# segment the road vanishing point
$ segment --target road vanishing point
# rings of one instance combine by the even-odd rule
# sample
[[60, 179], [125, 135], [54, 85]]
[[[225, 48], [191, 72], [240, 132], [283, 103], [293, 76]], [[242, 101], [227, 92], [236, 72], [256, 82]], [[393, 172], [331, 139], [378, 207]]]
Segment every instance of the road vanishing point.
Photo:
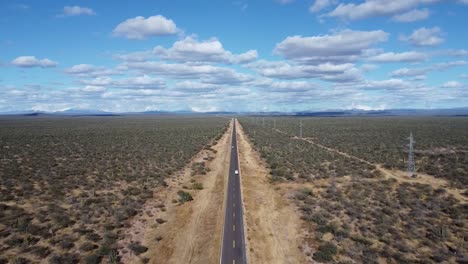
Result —
[[[241, 185], [240, 181], [241, 173], [239, 166], [238, 151], [236, 133], [236, 119], [233, 119], [231, 151], [228, 180], [226, 194], [227, 194], [225, 206], [225, 213], [220, 264], [243, 264], [247, 263], [246, 256], [243, 218], [243, 209], [241, 193]], [[238, 169], [238, 174], [234, 173]]]

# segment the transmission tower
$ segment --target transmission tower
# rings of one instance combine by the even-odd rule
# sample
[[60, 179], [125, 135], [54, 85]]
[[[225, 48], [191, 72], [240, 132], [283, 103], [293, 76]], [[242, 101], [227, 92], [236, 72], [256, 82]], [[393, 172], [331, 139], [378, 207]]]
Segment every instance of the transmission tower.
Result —
[[415, 164], [414, 153], [414, 149], [413, 144], [415, 143], [412, 132], [410, 132], [409, 142], [408, 147], [408, 166], [407, 168], [408, 176], [413, 177], [417, 176], [416, 175]]
[[299, 123], [300, 127], [299, 132], [299, 137], [302, 138], [303, 136], [303, 127], [302, 120], [300, 120], [300, 125]]

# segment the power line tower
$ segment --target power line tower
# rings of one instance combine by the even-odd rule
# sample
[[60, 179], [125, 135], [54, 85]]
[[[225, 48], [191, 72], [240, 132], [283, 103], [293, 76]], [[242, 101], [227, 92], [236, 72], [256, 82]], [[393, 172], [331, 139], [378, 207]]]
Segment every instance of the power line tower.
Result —
[[414, 148], [413, 146], [415, 142], [413, 136], [412, 132], [410, 132], [409, 142], [408, 147], [408, 166], [407, 168], [408, 176], [412, 177], [416, 177], [415, 163], [414, 154]]
[[300, 120], [299, 129], [299, 138], [302, 138], [303, 136], [303, 127], [302, 120]]

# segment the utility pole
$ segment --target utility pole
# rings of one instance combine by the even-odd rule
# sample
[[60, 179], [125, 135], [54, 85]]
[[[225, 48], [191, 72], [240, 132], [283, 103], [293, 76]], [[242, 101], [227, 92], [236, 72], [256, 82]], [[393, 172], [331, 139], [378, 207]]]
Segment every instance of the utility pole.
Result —
[[408, 165], [407, 170], [409, 178], [410, 177], [416, 177], [415, 163], [414, 154], [414, 149], [413, 144], [415, 143], [412, 132], [410, 132], [409, 142], [408, 147]]
[[299, 134], [299, 138], [302, 138], [303, 136], [303, 127], [302, 120], [300, 120], [300, 125], [299, 123], [300, 127]]
[[265, 126], [265, 118], [263, 116], [262, 121], [262, 126]]

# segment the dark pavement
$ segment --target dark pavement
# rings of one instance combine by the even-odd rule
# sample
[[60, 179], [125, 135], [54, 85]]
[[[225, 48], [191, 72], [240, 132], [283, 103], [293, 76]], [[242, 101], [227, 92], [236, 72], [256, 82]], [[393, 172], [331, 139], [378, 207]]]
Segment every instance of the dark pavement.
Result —
[[[222, 248], [220, 262], [222, 264], [242, 264], [247, 263], [246, 259], [245, 244], [243, 220], [243, 216], [240, 181], [240, 174], [238, 158], [238, 153], [235, 122], [234, 122], [232, 138], [228, 185], [225, 212], [225, 219], [222, 243]], [[239, 175], [235, 175], [235, 170], [239, 170]]]

